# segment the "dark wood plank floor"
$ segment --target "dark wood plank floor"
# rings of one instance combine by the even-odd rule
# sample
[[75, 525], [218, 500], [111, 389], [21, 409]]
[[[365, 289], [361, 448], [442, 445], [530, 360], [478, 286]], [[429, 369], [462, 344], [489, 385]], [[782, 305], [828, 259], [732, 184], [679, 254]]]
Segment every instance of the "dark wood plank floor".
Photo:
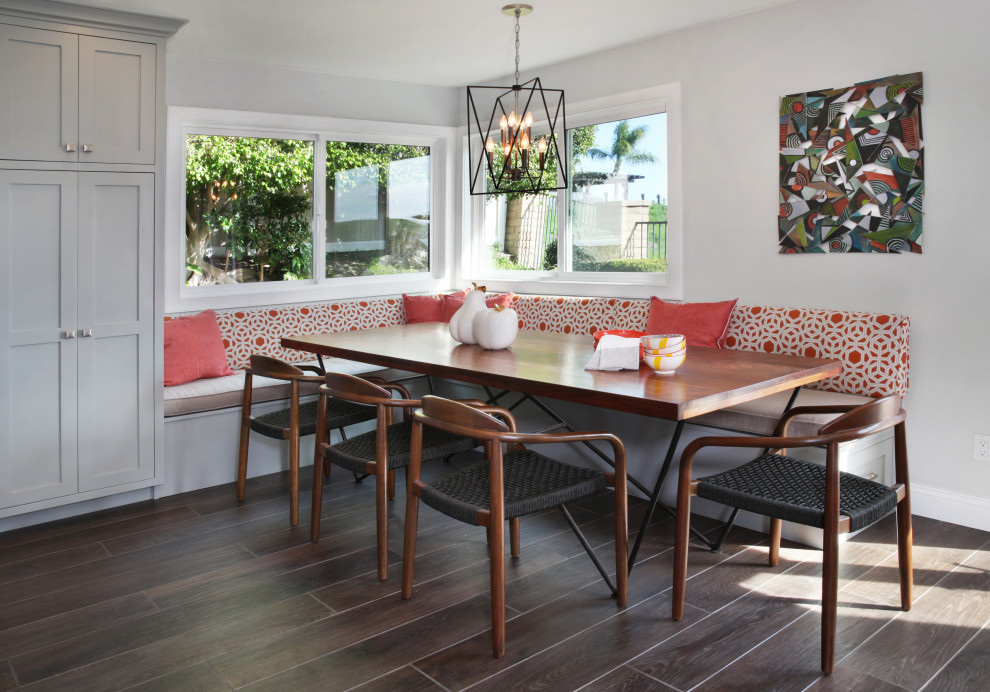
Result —
[[[765, 535], [734, 529], [721, 554], [692, 550], [686, 616], [680, 624], [670, 621], [672, 522], [664, 517], [652, 526], [630, 581], [629, 607], [619, 610], [562, 518], [553, 511], [524, 519], [522, 558], [507, 561], [507, 654], [501, 661], [491, 658], [487, 554], [484, 532], [422, 508], [415, 597], [405, 602], [398, 597], [404, 499], [393, 502], [389, 580], [375, 578], [373, 481], [358, 484], [338, 469], [325, 491], [321, 542], [310, 544], [308, 523], [289, 529], [285, 475], [268, 476], [250, 481], [247, 502], [238, 505], [230, 485], [0, 534], [0, 692], [8, 690], [344, 690], [649, 690], [983, 690], [990, 671], [990, 534], [923, 518], [915, 520], [916, 607], [909, 613], [899, 611], [894, 526], [888, 519], [843, 546], [836, 672], [827, 678], [819, 674], [820, 552], [788, 543], [777, 568], [767, 568]], [[605, 494], [574, 507], [574, 514], [606, 561], [610, 555], [611, 495]], [[632, 501], [631, 520], [639, 518], [643, 503]], [[308, 517], [308, 491], [304, 490], [302, 517]]]

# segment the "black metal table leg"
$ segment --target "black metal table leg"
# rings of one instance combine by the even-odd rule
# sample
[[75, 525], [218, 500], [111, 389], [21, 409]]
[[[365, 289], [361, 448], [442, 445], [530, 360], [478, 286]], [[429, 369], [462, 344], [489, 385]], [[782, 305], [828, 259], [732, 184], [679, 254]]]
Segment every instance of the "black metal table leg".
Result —
[[679, 439], [684, 427], [684, 421], [678, 421], [671, 441], [668, 448], [664, 461], [650, 497], [646, 512], [641, 523], [640, 529], [636, 537], [628, 562], [630, 573], [634, 564], [639, 551], [646, 531], [658, 504], [662, 486], [674, 456]]

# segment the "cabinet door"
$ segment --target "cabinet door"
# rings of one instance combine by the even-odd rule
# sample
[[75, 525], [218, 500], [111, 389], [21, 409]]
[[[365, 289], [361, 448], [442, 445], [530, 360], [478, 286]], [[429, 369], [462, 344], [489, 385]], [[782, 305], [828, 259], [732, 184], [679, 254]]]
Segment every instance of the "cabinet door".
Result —
[[76, 149], [78, 126], [78, 37], [73, 34], [0, 24], [0, 158], [49, 161], [77, 161]]
[[76, 433], [76, 378], [77, 338], [66, 338], [66, 332], [76, 329], [76, 237], [77, 181], [74, 173], [21, 171], [0, 171], [0, 295], [0, 492], [0, 508], [69, 495], [77, 492]]
[[115, 163], [155, 163], [155, 146], [156, 47], [152, 44], [84, 36], [79, 36], [79, 161], [84, 162]]
[[83, 492], [152, 478], [154, 474], [154, 411], [155, 393], [154, 370], [154, 174], [89, 173], [79, 175], [79, 234], [78, 349], [79, 365], [78, 440], [79, 490]]

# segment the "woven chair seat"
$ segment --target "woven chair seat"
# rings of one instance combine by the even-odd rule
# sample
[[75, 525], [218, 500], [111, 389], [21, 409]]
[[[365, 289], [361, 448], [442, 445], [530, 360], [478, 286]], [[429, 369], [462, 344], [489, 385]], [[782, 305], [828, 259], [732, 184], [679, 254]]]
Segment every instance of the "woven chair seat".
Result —
[[[506, 453], [503, 464], [505, 504], [505, 518], [509, 519], [550, 508], [586, 497], [608, 487], [604, 472], [568, 465], [527, 449]], [[423, 487], [421, 494], [422, 501], [440, 512], [470, 524], [478, 524], [478, 510], [488, 510], [490, 501], [490, 467], [488, 462], [480, 462]]]
[[[355, 403], [336, 398], [329, 397], [327, 407], [327, 430], [333, 430], [357, 423], [375, 419], [376, 411], [374, 407]], [[278, 439], [284, 439], [284, 430], [289, 428], [290, 408], [274, 411], [255, 418], [251, 421], [251, 429], [259, 434]], [[300, 436], [314, 435], [316, 428], [318, 401], [300, 404], [299, 410]]]
[[[826, 471], [824, 466], [782, 455], [766, 454], [744, 465], [722, 473], [698, 479], [697, 496], [759, 514], [818, 528], [824, 528]], [[896, 508], [897, 494], [888, 487], [852, 474], [840, 472], [840, 514], [850, 517], [850, 531], [856, 531], [873, 523]]]
[[[338, 443], [327, 448], [325, 454], [326, 460], [353, 472], [361, 474], [367, 473], [367, 463], [376, 463], [377, 431], [373, 430]], [[423, 427], [423, 460], [427, 461], [470, 450], [478, 445], [477, 440], [454, 435], [433, 428]], [[390, 470], [409, 466], [412, 421], [404, 421], [388, 426], [387, 431], [388, 458], [387, 465]]]

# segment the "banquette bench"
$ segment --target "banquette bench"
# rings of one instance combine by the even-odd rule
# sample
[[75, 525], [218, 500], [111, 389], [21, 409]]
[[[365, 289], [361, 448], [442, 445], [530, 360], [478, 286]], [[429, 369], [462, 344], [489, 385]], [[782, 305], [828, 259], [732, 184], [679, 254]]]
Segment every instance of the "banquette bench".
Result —
[[[806, 405], [856, 402], [893, 393], [906, 394], [909, 381], [909, 319], [900, 315], [817, 309], [735, 305], [731, 313], [724, 342], [728, 348], [841, 359], [843, 365], [841, 374], [802, 390], [796, 403]], [[216, 312], [228, 364], [237, 374], [165, 388], [166, 463], [182, 463], [169, 448], [171, 440], [187, 457], [190, 439], [204, 439], [212, 429], [218, 436], [236, 439], [244, 369], [252, 353], [259, 353], [298, 363], [312, 361], [312, 354], [282, 348], [280, 340], [285, 335], [352, 330], [403, 324], [407, 320], [402, 296]], [[649, 299], [589, 298], [518, 294], [513, 301], [521, 328], [551, 333], [589, 334], [602, 329], [646, 329], [651, 303]], [[787, 392], [704, 416], [691, 422], [728, 430], [767, 435], [786, 405]], [[356, 374], [379, 373], [375, 366], [337, 359], [326, 359], [326, 369]], [[284, 384], [256, 382], [255, 402], [276, 401], [288, 395]], [[225, 476], [216, 482], [230, 482], [235, 467], [236, 445], [230, 444]], [[804, 434], [820, 423], [809, 420], [805, 429], [793, 427], [795, 434]], [[193, 489], [187, 481], [161, 494]]]

